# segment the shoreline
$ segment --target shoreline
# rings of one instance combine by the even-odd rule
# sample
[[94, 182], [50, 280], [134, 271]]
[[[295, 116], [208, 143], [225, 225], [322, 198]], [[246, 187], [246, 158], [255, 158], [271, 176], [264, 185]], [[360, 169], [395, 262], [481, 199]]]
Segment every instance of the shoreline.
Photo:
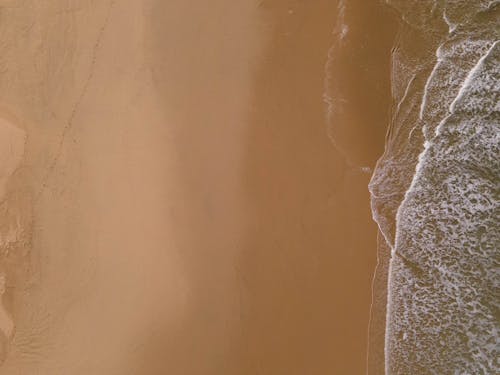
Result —
[[[32, 286], [20, 288], [13, 310], [18, 327], [3, 371], [17, 373], [91, 372], [96, 375], [145, 373], [301, 375], [356, 374], [366, 370], [368, 320], [370, 313], [372, 276], [376, 261], [377, 230], [369, 206], [368, 173], [360, 167], [372, 167], [383, 148], [390, 95], [388, 66], [392, 24], [378, 25], [381, 19], [391, 20], [385, 10], [362, 0], [353, 1], [344, 14], [349, 28], [340, 46], [332, 33], [339, 8], [329, 0], [306, 3], [293, 0], [196, 3], [155, 0], [88, 4], [68, 10], [66, 0], [56, 0], [48, 6], [22, 8], [21, 0], [11, 0], [21, 6], [6, 9], [5, 39], [23, 30], [27, 48], [5, 43], [6, 79], [0, 81], [0, 95], [29, 123], [26, 162], [31, 168], [22, 174], [31, 190], [40, 191], [40, 180], [53, 168], [33, 209], [32, 271], [39, 276]], [[339, 117], [325, 122], [325, 69], [348, 105]], [[328, 66], [328, 50], [337, 49], [336, 60]], [[328, 135], [340, 140], [340, 150], [335, 148]], [[344, 149], [359, 168], [347, 164]]]

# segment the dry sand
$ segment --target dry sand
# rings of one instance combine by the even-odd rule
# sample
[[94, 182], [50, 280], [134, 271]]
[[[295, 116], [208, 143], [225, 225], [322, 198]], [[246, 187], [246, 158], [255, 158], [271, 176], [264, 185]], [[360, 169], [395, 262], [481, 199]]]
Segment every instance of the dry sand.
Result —
[[[13, 339], [4, 338], [4, 360], [0, 374], [187, 374], [287, 374], [362, 374], [365, 370], [371, 282], [376, 260], [376, 226], [371, 220], [367, 187], [370, 175], [351, 164], [373, 166], [382, 149], [390, 98], [388, 86], [391, 27], [367, 21], [379, 8], [361, 8], [363, 1], [351, 2], [346, 21], [352, 31], [346, 44], [336, 46], [333, 32], [339, 9], [334, 1], [235, 0], [196, 1], [174, 0], [77, 1], [59, 0], [29, 4], [20, 0], [8, 0], [0, 4], [0, 146], [20, 138], [5, 127], [26, 135], [22, 162], [7, 180], [0, 219], [2, 266], [6, 281], [0, 329], [7, 333], [10, 320], [16, 325]], [[334, 120], [340, 123], [337, 150], [328, 136], [323, 98], [328, 51], [339, 56], [338, 65], [328, 66], [333, 80], [341, 81], [349, 117]], [[6, 252], [5, 234], [14, 227], [14, 236]], [[369, 50], [353, 56], [364, 44]]]

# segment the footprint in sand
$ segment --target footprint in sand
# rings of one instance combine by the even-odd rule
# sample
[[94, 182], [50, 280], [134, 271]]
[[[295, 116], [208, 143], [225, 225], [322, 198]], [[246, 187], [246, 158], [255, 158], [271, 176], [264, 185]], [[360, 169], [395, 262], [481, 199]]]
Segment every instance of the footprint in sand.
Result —
[[[7, 194], [7, 183], [12, 175], [20, 165], [23, 158], [26, 135], [24, 131], [5, 118], [0, 117], [0, 204], [8, 204], [5, 201]], [[12, 318], [6, 309], [4, 303], [4, 294], [6, 290], [7, 277], [5, 272], [0, 271], [0, 358], [4, 358], [7, 346], [13, 335], [15, 326]], [[4, 268], [5, 258], [9, 251], [13, 242], [15, 243], [21, 233], [12, 233], [11, 218], [4, 216], [0, 217], [0, 269]], [[22, 230], [18, 228], [17, 232]]]
[[10, 315], [4, 307], [3, 296], [5, 292], [6, 286], [6, 279], [4, 274], [0, 274], [0, 329], [6, 338], [9, 340], [12, 338], [14, 331], [14, 323]]

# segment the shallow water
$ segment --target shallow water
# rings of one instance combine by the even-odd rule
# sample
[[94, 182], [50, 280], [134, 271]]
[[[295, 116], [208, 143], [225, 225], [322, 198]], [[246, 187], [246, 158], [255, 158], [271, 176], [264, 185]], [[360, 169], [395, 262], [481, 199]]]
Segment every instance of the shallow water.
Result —
[[[393, 87], [395, 108], [384, 156], [380, 159], [370, 185], [374, 216], [392, 252], [390, 263], [385, 353], [386, 374], [440, 374], [497, 373], [499, 369], [498, 359], [499, 327], [497, 302], [499, 298], [498, 247], [499, 192], [498, 185], [500, 167], [498, 163], [499, 127], [499, 79], [498, 27], [499, 8], [496, 2], [391, 2], [403, 19], [399, 40], [393, 55]], [[412, 39], [423, 43], [412, 43]]]

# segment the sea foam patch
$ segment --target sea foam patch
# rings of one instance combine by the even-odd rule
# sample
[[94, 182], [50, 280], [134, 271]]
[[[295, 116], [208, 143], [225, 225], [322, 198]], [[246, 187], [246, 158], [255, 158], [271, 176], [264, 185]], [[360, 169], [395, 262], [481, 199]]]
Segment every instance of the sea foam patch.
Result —
[[[500, 323], [498, 317], [500, 294], [500, 255], [497, 248], [500, 243], [500, 160], [500, 64], [499, 31], [500, 2], [487, 0], [474, 2], [460, 0], [437, 2], [433, 0], [418, 1], [388, 0], [399, 12], [403, 20], [400, 44], [394, 48], [392, 77], [395, 96], [395, 110], [384, 155], [379, 161], [370, 184], [373, 215], [392, 250], [392, 257], [388, 280], [388, 300], [386, 320], [385, 368], [386, 374], [481, 374], [500, 373]], [[426, 56], [426, 51], [435, 52]]]
[[435, 137], [427, 143], [419, 161], [413, 181], [398, 212], [395, 251], [391, 266], [386, 346], [387, 368], [391, 374], [415, 373], [499, 373], [500, 324], [497, 315], [500, 292], [500, 258], [497, 247], [500, 242], [498, 223], [500, 216], [500, 189], [498, 183], [500, 176], [500, 162], [498, 158], [500, 151], [500, 112], [497, 105], [500, 93], [500, 44], [497, 40], [480, 58], [464, 80], [449, 108], [451, 113], [440, 122]]

